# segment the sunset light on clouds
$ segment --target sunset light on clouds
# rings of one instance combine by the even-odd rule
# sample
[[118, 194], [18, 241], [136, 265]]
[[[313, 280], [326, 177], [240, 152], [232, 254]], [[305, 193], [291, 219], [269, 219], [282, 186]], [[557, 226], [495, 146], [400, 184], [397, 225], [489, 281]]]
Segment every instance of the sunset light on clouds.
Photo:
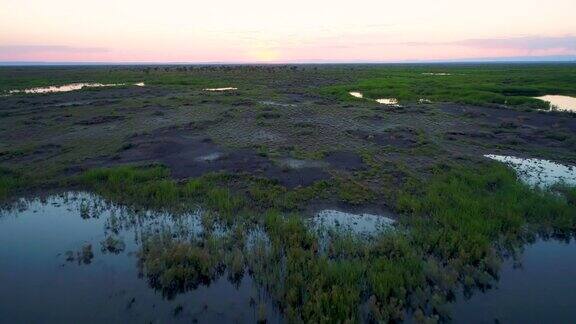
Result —
[[0, 0], [0, 61], [89, 62], [373, 62], [470, 59], [477, 58], [567, 56], [576, 56], [576, 0], [527, 1], [511, 0], [462, 1], [450, 0], [428, 1], [383, 1], [361, 0], [352, 2], [334, 1], [269, 1], [259, 0], [237, 1], [198, 1], [94, 0], [78, 1]]

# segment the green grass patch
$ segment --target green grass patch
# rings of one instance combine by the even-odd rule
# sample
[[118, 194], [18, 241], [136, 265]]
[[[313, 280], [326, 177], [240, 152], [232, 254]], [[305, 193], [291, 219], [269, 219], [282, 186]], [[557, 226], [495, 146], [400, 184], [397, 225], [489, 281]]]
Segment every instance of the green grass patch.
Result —
[[[480, 105], [489, 105], [496, 104], [532, 108], [549, 108], [548, 103], [532, 98], [549, 94], [556, 94], [572, 96], [576, 96], [576, 68], [572, 65], [503, 65], [461, 65], [457, 66], [445, 65], [421, 66], [392, 66], [374, 67], [357, 72], [360, 80], [352, 84], [328, 86], [321, 89], [320, 93], [348, 101], [361, 99], [354, 98], [347, 93], [351, 91], [359, 91], [363, 93], [365, 98], [377, 99], [382, 98], [396, 98], [402, 103], [417, 102], [421, 99], [427, 99], [436, 102], [453, 102]], [[448, 73], [451, 75], [428, 75], [424, 73]]]

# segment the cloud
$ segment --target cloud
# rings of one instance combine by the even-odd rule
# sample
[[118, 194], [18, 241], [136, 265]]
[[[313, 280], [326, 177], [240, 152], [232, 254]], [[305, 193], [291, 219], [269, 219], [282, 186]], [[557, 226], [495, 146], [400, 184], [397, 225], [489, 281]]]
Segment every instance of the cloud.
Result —
[[484, 49], [506, 49], [530, 51], [555, 50], [576, 51], [576, 36], [570, 35], [566, 36], [558, 36], [554, 37], [538, 36], [528, 36], [504, 38], [490, 38], [468, 39], [450, 42], [407, 42], [403, 44], [410, 46], [429, 46], [433, 45], [452, 46], [460, 46]]
[[0, 45], [0, 54], [28, 54], [41, 52], [42, 53], [58, 53], [67, 54], [84, 53], [82, 54], [91, 53], [102, 53], [110, 51], [106, 48], [96, 47], [78, 47], [59, 45]]
[[553, 49], [576, 50], [576, 36], [547, 37], [537, 36], [524, 36], [526, 37], [504, 38], [480, 39], [469, 39], [450, 43], [450, 44], [474, 47], [479, 48], [517, 49], [528, 50], [544, 50]]

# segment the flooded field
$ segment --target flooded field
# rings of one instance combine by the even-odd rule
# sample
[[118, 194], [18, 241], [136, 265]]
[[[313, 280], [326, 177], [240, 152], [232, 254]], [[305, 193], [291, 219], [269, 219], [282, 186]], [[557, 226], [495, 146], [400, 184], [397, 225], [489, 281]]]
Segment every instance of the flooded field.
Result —
[[[210, 322], [401, 323], [473, 322], [478, 311], [489, 321], [522, 322], [531, 320], [517, 310], [530, 307], [539, 321], [566, 322], [573, 298], [544, 272], [550, 270], [570, 288], [572, 274], [566, 270], [574, 244], [561, 245], [576, 233], [576, 117], [564, 112], [545, 113], [549, 104], [535, 97], [552, 91], [573, 96], [576, 67], [561, 65], [340, 65], [205, 65], [0, 68], [0, 92], [78, 84], [79, 79], [106, 86], [38, 93], [16, 93], [0, 98], [0, 202], [3, 206], [0, 222], [0, 314], [11, 322]], [[18, 200], [48, 192], [66, 193], [40, 199]], [[524, 261], [524, 270], [513, 270], [513, 256]], [[552, 295], [564, 297], [565, 304], [551, 305]], [[538, 300], [537, 291], [549, 300]]]
[[319, 231], [336, 231], [369, 237], [385, 231], [393, 230], [393, 225], [395, 220], [381, 215], [367, 214], [355, 214], [334, 210], [321, 210], [311, 221], [312, 227]]
[[[285, 322], [283, 316], [264, 288], [260, 286], [250, 272], [242, 270], [240, 276], [231, 274], [225, 267], [191, 285], [162, 287], [147, 273], [148, 260], [142, 259], [143, 246], [157, 242], [156, 235], [169, 232], [173, 240], [193, 240], [207, 235], [201, 210], [184, 214], [156, 213], [132, 209], [109, 203], [96, 195], [83, 192], [68, 192], [40, 199], [24, 200], [0, 214], [0, 282], [0, 313], [17, 322], [68, 322], [72, 321], [153, 322], [255, 322], [265, 320], [270, 323]], [[551, 320], [568, 321], [576, 315], [576, 287], [572, 279], [576, 274], [576, 242], [544, 241], [538, 240], [514, 257], [506, 258], [498, 279], [483, 291], [460, 292], [450, 307], [453, 311], [451, 317], [457, 322], [489, 322], [493, 321], [535, 323]], [[368, 214], [352, 214], [335, 210], [323, 210], [310, 220], [311, 229], [357, 235], [368, 238], [380, 233], [393, 230], [394, 220], [383, 216]], [[255, 249], [262, 242], [271, 242], [268, 234], [261, 228], [247, 233], [246, 252]], [[213, 231], [217, 237], [226, 238], [228, 229], [223, 228]], [[323, 249], [327, 249], [327, 241], [323, 241]]]
[[21, 202], [17, 209], [0, 212], [0, 314], [12, 322], [211, 322], [254, 322], [265, 317], [271, 323], [279, 322], [279, 314], [269, 301], [261, 296], [249, 274], [231, 279], [224, 270], [188, 289], [171, 291], [154, 289], [154, 284], [143, 275], [139, 255], [143, 240], [159, 231], [173, 230], [183, 236], [200, 236], [203, 232], [198, 213], [176, 216], [138, 212], [118, 206], [110, 205], [97, 196], [86, 193], [69, 192], [61, 195]]

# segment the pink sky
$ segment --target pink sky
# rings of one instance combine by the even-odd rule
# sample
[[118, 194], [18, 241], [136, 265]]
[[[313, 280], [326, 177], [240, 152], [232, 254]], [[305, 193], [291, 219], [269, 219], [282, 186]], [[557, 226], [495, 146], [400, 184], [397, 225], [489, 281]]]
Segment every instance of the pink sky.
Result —
[[466, 59], [492, 57], [539, 56], [576, 56], [576, 1], [569, 0], [528, 1], [510, 0], [491, 0], [477, 1], [455, 0], [415, 1], [356, 0], [351, 2], [320, 0], [275, 1], [271, 0], [201, 1], [168, 0], [160, 1], [133, 0], [0, 0], [0, 61], [96, 62], [347, 62]]

